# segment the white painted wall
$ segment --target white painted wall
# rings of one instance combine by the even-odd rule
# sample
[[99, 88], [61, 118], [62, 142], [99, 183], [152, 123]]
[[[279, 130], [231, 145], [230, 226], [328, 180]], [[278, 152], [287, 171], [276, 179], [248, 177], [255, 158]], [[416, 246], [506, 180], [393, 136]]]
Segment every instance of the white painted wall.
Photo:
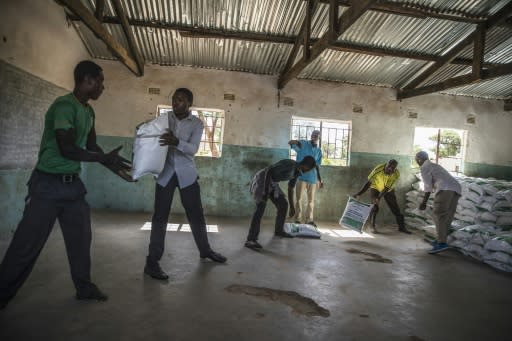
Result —
[[[120, 136], [132, 136], [134, 128], [138, 123], [153, 117], [157, 104], [168, 104], [168, 95], [178, 87], [188, 87], [194, 92], [196, 106], [222, 109], [226, 111], [225, 144], [286, 148], [289, 137], [291, 116], [295, 115], [352, 121], [353, 129], [352, 150], [358, 152], [409, 155], [413, 154], [413, 136], [415, 126], [464, 129], [469, 132], [468, 145], [466, 161], [470, 162], [512, 166], [512, 150], [512, 115], [503, 111], [503, 102], [435, 94], [408, 99], [401, 102], [395, 100], [395, 91], [391, 89], [315, 81], [292, 80], [281, 93], [281, 97], [291, 97], [294, 101], [294, 107], [277, 106], [276, 77], [185, 67], [146, 66], [144, 78], [137, 78], [120, 63], [108, 61], [98, 61], [104, 67], [106, 91], [94, 106], [97, 114], [97, 134]], [[148, 87], [159, 87], [162, 95], [148, 95]], [[476, 125], [466, 125], [466, 117], [471, 114], [476, 116]], [[236, 97], [235, 102], [222, 99], [225, 92], [234, 93]], [[363, 113], [352, 113], [353, 103], [362, 106]], [[418, 119], [408, 119], [409, 111], [418, 113]]]
[[[467, 155], [465, 161], [469, 162], [499, 165], [512, 166], [512, 113], [504, 111], [504, 105], [503, 101], [488, 100], [457, 96], [431, 94], [404, 100], [400, 109], [406, 114], [410, 110], [418, 113], [418, 119], [413, 121], [418, 126], [462, 129], [468, 131]], [[472, 114], [476, 119], [476, 124], [467, 124], [466, 120]]]
[[1, 0], [0, 5], [0, 58], [7, 62], [50, 82], [67, 89], [73, 89], [73, 68], [79, 61], [91, 58], [81, 40], [73, 27], [69, 27], [62, 7], [52, 0]]

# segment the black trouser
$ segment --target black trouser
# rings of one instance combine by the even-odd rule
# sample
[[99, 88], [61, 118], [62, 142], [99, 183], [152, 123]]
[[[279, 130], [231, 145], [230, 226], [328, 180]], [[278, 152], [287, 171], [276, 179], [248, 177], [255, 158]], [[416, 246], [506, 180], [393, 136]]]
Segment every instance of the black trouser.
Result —
[[62, 230], [73, 282], [77, 290], [86, 289], [90, 284], [90, 255], [91, 233], [90, 209], [85, 199], [86, 190], [81, 180], [77, 177], [70, 182], [64, 183], [62, 177], [41, 172], [34, 170], [28, 184], [28, 193], [22, 219], [18, 226], [0, 267], [0, 302], [7, 302], [13, 297], [30, 274], [41, 251], [47, 240], [57, 218]]
[[[270, 199], [277, 208], [277, 214], [275, 222], [275, 232], [282, 232], [284, 228], [284, 224], [288, 207], [288, 203], [285, 196], [281, 193], [276, 200], [274, 197], [274, 190], [269, 195]], [[262, 219], [266, 206], [267, 201], [264, 200], [256, 204], [256, 210], [253, 215], [249, 232], [247, 240], [252, 241], [257, 241], [260, 230], [261, 219]]]
[[[384, 198], [388, 206], [395, 217], [397, 223], [400, 229], [405, 229], [404, 217], [401, 213], [399, 208], [394, 190], [384, 193]], [[377, 214], [379, 210], [378, 205], [375, 205], [370, 215], [370, 221], [375, 228], [375, 222]], [[380, 194], [376, 189], [370, 188], [370, 192], [372, 203], [374, 199], [377, 199]]]
[[[161, 260], [164, 250], [166, 229], [175, 190], [179, 186], [176, 174], [174, 174], [165, 188], [157, 183], [155, 191], [154, 213], [152, 219], [152, 224], [149, 249], [149, 253], [147, 259], [148, 264], [154, 264]], [[207, 235], [206, 226], [200, 194], [200, 187], [197, 181], [187, 187], [179, 189], [182, 204], [184, 208], [196, 244], [200, 252], [200, 255], [205, 255], [211, 251]]]

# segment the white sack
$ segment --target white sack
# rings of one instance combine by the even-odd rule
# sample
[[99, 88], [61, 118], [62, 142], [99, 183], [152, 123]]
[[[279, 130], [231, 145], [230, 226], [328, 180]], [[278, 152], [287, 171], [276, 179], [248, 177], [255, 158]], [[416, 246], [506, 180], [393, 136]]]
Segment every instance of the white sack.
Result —
[[307, 224], [285, 223], [284, 226], [284, 231], [294, 236], [299, 237], [317, 238], [321, 238], [321, 234], [315, 227], [315, 226]]
[[168, 146], [159, 146], [159, 138], [168, 128], [168, 118], [167, 114], [163, 114], [158, 117], [137, 127], [136, 129], [133, 150], [134, 155], [133, 160], [132, 177], [135, 180], [147, 174], [158, 176], [164, 167], [168, 148]]
[[508, 233], [510, 234], [503, 234], [493, 238], [488, 241], [485, 245], [485, 249], [489, 251], [495, 251], [504, 252], [510, 254], [512, 254], [512, 234]]
[[339, 221], [339, 224], [344, 227], [355, 230], [362, 233], [362, 229], [367, 220], [372, 209], [373, 205], [358, 201], [350, 196], [342, 216]]
[[505, 216], [499, 216], [496, 221], [496, 225], [501, 226], [508, 226], [512, 225], [512, 216], [507, 216], [503, 215]]

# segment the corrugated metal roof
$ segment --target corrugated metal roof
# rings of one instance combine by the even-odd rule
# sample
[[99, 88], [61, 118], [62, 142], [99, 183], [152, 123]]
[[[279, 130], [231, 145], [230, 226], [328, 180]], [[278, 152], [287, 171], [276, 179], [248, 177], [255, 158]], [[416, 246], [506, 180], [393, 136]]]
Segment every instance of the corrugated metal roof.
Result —
[[346, 33], [341, 36], [341, 40], [379, 47], [388, 48], [399, 49], [411, 52], [425, 53], [442, 55], [448, 47], [452, 45], [460, 39], [465, 37], [470, 34], [473, 30], [474, 25], [431, 18], [424, 19], [412, 18], [386, 14], [373, 11], [370, 11], [365, 14], [354, 24], [349, 29]]
[[488, 16], [495, 13], [504, 6], [508, 2], [505, 0], [463, 0], [465, 1], [457, 0], [390, 0], [394, 2], [417, 8], [432, 8], [442, 13], [467, 14], [475, 16]]
[[461, 87], [447, 91], [443, 91], [442, 93], [457, 95], [467, 96], [488, 98], [495, 99], [505, 99], [510, 97], [511, 93], [512, 75], [508, 75], [502, 77], [473, 84], [467, 86]]
[[395, 87], [403, 82], [414, 74], [420, 68], [424, 65], [424, 62], [401, 58], [383, 56], [385, 57], [343, 52], [327, 50], [314, 61], [300, 74], [300, 78], [334, 81], [361, 84], [380, 86]]
[[[307, 2], [302, 0], [189, 0], [164, 1], [154, 0], [121, 0], [130, 19], [154, 23], [180, 25], [205, 29], [223, 30], [229, 32], [261, 33], [293, 38], [298, 35], [305, 16]], [[198, 37], [182, 35], [174, 29], [131, 26], [136, 45], [146, 62], [163, 65], [179, 65], [277, 75], [283, 71], [292, 48], [292, 44]], [[338, 42], [389, 50], [441, 56], [448, 52], [454, 45], [475, 30], [476, 24], [432, 18], [421, 18], [397, 15], [375, 11], [367, 11], [343, 34], [339, 37]], [[328, 49], [302, 71], [298, 78], [323, 80], [400, 88], [431, 65], [429, 61], [337, 51]], [[428, 8], [433, 12], [456, 15], [466, 14], [481, 19], [495, 13], [511, 0], [408, 0], [404, 1], [387, 0], [416, 9]], [[485, 62], [502, 64], [512, 62], [512, 24], [491, 28], [486, 35]], [[480, 84], [463, 87], [445, 92], [474, 96], [503, 98], [512, 95], [512, 82], [508, 76]], [[74, 21], [75, 26], [92, 56], [105, 59], [116, 59], [106, 47], [84, 24]], [[312, 38], [318, 38], [324, 35], [328, 28], [329, 4], [319, 3], [312, 19]], [[471, 71], [471, 66], [448, 64], [436, 72], [426, 84], [432, 84]], [[128, 50], [128, 45], [121, 26], [116, 24], [104, 24], [108, 31]], [[458, 55], [471, 61], [474, 48], [470, 45]], [[105, 16], [116, 17], [111, 0], [106, 0]], [[92, 11], [95, 7], [96, 0], [82, 0]], [[340, 16], [348, 7], [339, 7]]]

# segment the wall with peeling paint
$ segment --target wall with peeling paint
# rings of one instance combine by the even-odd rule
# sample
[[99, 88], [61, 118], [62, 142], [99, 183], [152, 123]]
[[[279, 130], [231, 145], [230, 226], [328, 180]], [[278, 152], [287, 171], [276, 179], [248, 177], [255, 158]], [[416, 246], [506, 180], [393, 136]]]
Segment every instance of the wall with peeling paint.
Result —
[[[352, 151], [359, 152], [405, 155], [413, 155], [414, 127], [433, 127], [463, 129], [468, 131], [466, 162], [512, 167], [512, 135], [509, 130], [512, 125], [512, 115], [503, 110], [503, 101], [490, 100], [434, 94], [399, 101], [395, 101], [395, 91], [391, 89], [314, 81], [294, 80], [279, 94], [281, 98], [288, 97], [293, 99], [294, 107], [288, 107], [278, 102], [278, 92], [276, 86], [276, 77], [184, 67], [146, 66], [144, 78], [137, 78], [119, 63], [103, 61], [99, 63], [104, 67], [107, 88], [104, 94], [94, 105], [98, 115], [98, 133], [111, 136], [132, 136], [134, 125], [154, 116], [157, 104], [168, 104], [168, 96], [176, 87], [188, 87], [195, 93], [195, 106], [217, 108], [226, 110], [226, 122], [224, 134], [224, 143], [233, 145], [284, 148], [289, 138], [291, 115], [351, 121], [353, 130]], [[148, 87], [161, 88], [161, 95], [148, 95]], [[224, 100], [224, 93], [235, 94], [235, 101]], [[469, 115], [475, 116], [476, 124], [466, 124]], [[355, 105], [361, 108], [361, 113], [352, 112]], [[409, 119], [409, 113], [417, 113], [417, 119]]]
[[0, 59], [20, 68], [36, 76], [44, 79], [60, 87], [72, 89], [74, 84], [72, 70], [79, 61], [90, 58], [89, 54], [77, 34], [74, 28], [68, 25], [66, 21], [64, 9], [52, 0], [1, 0], [0, 5]]

